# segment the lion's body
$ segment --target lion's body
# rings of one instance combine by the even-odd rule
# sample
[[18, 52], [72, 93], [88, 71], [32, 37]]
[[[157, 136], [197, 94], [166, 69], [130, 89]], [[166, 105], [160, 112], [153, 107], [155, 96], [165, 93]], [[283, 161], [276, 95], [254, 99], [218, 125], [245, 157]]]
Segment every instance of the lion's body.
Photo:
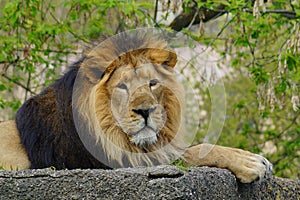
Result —
[[77, 133], [74, 125], [71, 106], [73, 85], [79, 68], [78, 66], [73, 66], [63, 77], [47, 88], [40, 94], [31, 98], [23, 104], [16, 114], [16, 122], [22, 142], [27, 150], [28, 156], [31, 162], [31, 168], [42, 168], [54, 166], [58, 169], [67, 168], [88, 168], [103, 167], [100, 162], [95, 159], [83, 146]]
[[[103, 43], [73, 65], [66, 74], [39, 94], [26, 101], [18, 111], [16, 115], [17, 128], [7, 132], [12, 132], [17, 145], [11, 147], [23, 158], [24, 167], [28, 166], [27, 157], [21, 147], [25, 147], [30, 163], [30, 168], [41, 168], [54, 166], [58, 169], [69, 168], [103, 168], [161, 164], [180, 157], [184, 159], [187, 164], [200, 166], [205, 165], [227, 168], [234, 172], [243, 182], [249, 182], [268, 171], [270, 166], [263, 157], [245, 151], [217, 146], [200, 145], [185, 149], [186, 145], [182, 142], [184, 131], [183, 99], [184, 91], [174, 77], [173, 69], [177, 60], [176, 54], [168, 48], [166, 42], [141, 34], [130, 35], [122, 34], [118, 37]], [[208, 148], [209, 152], [205, 158], [200, 157], [200, 152]], [[16, 138], [18, 131], [22, 144]], [[8, 134], [1, 131], [0, 138]], [[236, 161], [227, 161], [238, 157]], [[9, 143], [5, 139], [3, 143]], [[0, 148], [0, 158], [2, 153]], [[223, 151], [224, 155], [220, 155]]]
[[8, 121], [0, 123], [0, 143], [1, 141], [0, 149], [0, 168], [3, 168], [7, 170], [16, 170], [16, 169], [20, 170], [28, 168], [30, 166], [30, 162], [28, 159], [26, 151], [20, 140], [20, 139], [16, 125], [14, 121]]

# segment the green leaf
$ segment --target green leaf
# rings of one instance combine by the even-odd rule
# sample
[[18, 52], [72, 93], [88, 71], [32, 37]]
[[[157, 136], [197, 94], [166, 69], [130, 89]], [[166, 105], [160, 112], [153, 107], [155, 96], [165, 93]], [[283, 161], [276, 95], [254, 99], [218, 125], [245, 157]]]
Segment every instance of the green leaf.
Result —
[[235, 105], [236, 108], [241, 109], [245, 107], [245, 103], [241, 101], [242, 102], [240, 102], [236, 104]]
[[291, 55], [288, 55], [286, 59], [287, 61], [287, 67], [289, 71], [293, 71], [296, 67], [296, 64], [297, 62], [295, 57]]
[[6, 90], [6, 86], [4, 84], [0, 84], [0, 91], [5, 91]]
[[259, 35], [260, 31], [256, 30], [254, 30], [251, 35], [252, 38], [254, 39], [258, 39], [259, 37]]

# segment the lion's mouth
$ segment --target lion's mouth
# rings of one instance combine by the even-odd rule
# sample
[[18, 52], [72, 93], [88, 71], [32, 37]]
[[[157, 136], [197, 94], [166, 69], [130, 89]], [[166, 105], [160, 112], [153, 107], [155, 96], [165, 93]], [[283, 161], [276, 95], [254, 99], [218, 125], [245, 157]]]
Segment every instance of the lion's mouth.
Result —
[[131, 134], [131, 136], [130, 141], [136, 145], [140, 147], [148, 146], [154, 144], [157, 140], [157, 131], [155, 131], [152, 127], [146, 126], [143, 127], [143, 128], [135, 133]]

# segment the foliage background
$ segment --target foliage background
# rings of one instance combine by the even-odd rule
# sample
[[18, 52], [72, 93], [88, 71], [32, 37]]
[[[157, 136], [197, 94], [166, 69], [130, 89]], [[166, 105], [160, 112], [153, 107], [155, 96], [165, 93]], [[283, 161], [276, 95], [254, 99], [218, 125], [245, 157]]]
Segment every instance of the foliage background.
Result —
[[[176, 29], [179, 25], [181, 31], [191, 36], [202, 45], [214, 50], [220, 57], [219, 62], [225, 64], [228, 68], [224, 81], [226, 86], [227, 102], [227, 112], [225, 125], [218, 144], [246, 149], [264, 155], [274, 164], [274, 170], [276, 175], [284, 177], [299, 178], [300, 172], [300, 117], [299, 104], [300, 70], [300, 18], [299, 1], [273, 0], [201, 1], [173, 1], [163, 0], [159, 1], [107, 0], [72, 0], [68, 1], [48, 0], [2, 0], [0, 4], [0, 77], [0, 120], [13, 119], [14, 113], [24, 101], [34, 95], [57, 78], [65, 71], [67, 66], [82, 54], [84, 48], [98, 38], [100, 34], [113, 34], [121, 31], [139, 27], [159, 27]], [[202, 118], [195, 143], [202, 142], [203, 135], [209, 124], [209, 113]], [[174, 27], [174, 16], [186, 15], [194, 12], [187, 25], [178, 24]], [[209, 92], [202, 88], [199, 92], [203, 98], [201, 109], [209, 111]], [[211, 11], [216, 11], [217, 15], [211, 19], [206, 16]], [[193, 82], [195, 88], [199, 87], [199, 83]]]

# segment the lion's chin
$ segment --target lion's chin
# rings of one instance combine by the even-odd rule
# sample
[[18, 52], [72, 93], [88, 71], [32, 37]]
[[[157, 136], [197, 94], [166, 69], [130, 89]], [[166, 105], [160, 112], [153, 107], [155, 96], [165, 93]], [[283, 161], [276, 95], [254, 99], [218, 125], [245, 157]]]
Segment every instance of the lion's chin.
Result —
[[131, 142], [137, 146], [142, 147], [148, 146], [154, 144], [157, 140], [157, 134], [152, 128], [148, 127], [144, 127], [144, 128], [137, 132], [138, 133], [133, 134], [130, 140]]

